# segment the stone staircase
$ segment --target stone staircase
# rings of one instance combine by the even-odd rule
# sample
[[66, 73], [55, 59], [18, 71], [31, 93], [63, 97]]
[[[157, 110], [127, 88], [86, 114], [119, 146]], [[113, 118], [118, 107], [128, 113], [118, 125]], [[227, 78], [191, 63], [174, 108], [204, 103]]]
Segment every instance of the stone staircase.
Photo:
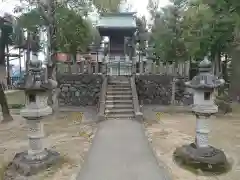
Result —
[[118, 77], [110, 77], [108, 83], [106, 96], [105, 115], [106, 119], [110, 120], [115, 119], [133, 119], [134, 115], [133, 100], [131, 87], [130, 80], [128, 77], [120, 76], [116, 76]]

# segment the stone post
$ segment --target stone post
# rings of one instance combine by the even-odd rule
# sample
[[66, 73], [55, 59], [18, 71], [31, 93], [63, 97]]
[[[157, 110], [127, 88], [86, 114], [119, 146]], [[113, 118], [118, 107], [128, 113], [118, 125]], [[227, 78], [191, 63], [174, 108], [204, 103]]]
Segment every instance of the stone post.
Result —
[[102, 69], [101, 67], [102, 72], [100, 73], [104, 74], [107, 74], [107, 70], [106, 63], [108, 63], [108, 60], [109, 56], [108, 55], [104, 57], [102, 61]]
[[95, 63], [95, 73], [98, 74], [99, 74], [99, 62], [97, 60]]
[[175, 77], [174, 77], [172, 81], [172, 90], [171, 103], [173, 105], [175, 105], [175, 99], [176, 87], [176, 83], [177, 81]]
[[155, 74], [156, 74], [156, 62], [153, 62], [152, 65], [152, 73]]
[[139, 67], [140, 65], [140, 69], [139, 73], [142, 74], [143, 74], [143, 69], [144, 71], [143, 67], [144, 68], [143, 56], [141, 55], [140, 54], [141, 59], [140, 57], [140, 63]]
[[80, 59], [82, 60], [79, 62], [79, 70], [82, 75], [84, 72], [84, 59]]
[[151, 74], [152, 73], [151, 69], [152, 71], [151, 67], [152, 69], [152, 60], [151, 59], [147, 59], [146, 68], [146, 72], [147, 74]]
[[88, 74], [92, 74], [92, 65], [91, 61], [87, 60], [88, 66], [88, 71], [87, 69]]
[[156, 74], [160, 74], [160, 65], [158, 65], [160, 64], [156, 65]]
[[195, 142], [188, 145], [184, 145], [176, 149], [174, 153], [175, 159], [185, 163], [185, 165], [191, 166], [193, 168], [215, 172], [224, 171], [228, 168], [228, 163], [225, 155], [223, 151], [214, 147], [209, 145], [208, 140], [208, 136], [210, 129], [208, 125], [209, 117], [214, 114], [218, 112], [218, 107], [214, 103], [214, 90], [220, 86], [224, 84], [224, 80], [216, 78], [211, 72], [211, 63], [206, 57], [199, 65], [199, 74], [190, 81], [186, 82], [186, 86], [192, 88], [194, 97], [194, 103], [192, 107], [192, 111], [196, 117], [196, 133]]
[[[9, 173], [10, 175], [13, 170], [16, 176], [17, 176], [15, 172], [23, 176], [29, 176], [35, 174], [41, 170], [46, 169], [50, 166], [57, 162], [59, 158], [59, 153], [45, 148], [43, 138], [44, 140], [44, 132], [43, 128], [42, 119], [46, 116], [52, 114], [52, 108], [47, 104], [48, 98], [48, 91], [57, 87], [57, 82], [51, 79], [44, 80], [43, 76], [42, 65], [41, 61], [40, 61], [33, 56], [32, 60], [29, 64], [29, 70], [27, 74], [26, 79], [19, 84], [19, 89], [25, 91], [26, 99], [26, 103], [25, 108], [21, 110], [20, 114], [27, 120], [28, 126], [28, 132], [29, 150], [16, 154], [13, 160], [10, 164], [7, 169], [8, 173], [5, 173], [5, 177], [7, 180]], [[14, 179], [16, 178], [10, 177]]]
[[135, 56], [133, 57], [132, 58], [132, 74], [136, 74], [136, 56]]
[[196, 117], [196, 142], [195, 142], [198, 148], [199, 147], [208, 147], [209, 143], [208, 145], [208, 135], [210, 131], [208, 126], [209, 116], [205, 115], [203, 115], [195, 113]]

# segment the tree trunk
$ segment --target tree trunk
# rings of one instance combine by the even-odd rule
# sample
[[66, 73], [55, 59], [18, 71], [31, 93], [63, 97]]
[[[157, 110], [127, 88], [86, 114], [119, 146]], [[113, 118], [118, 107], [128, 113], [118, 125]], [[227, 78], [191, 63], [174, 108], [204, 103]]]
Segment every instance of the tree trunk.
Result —
[[225, 81], [226, 86], [228, 86], [229, 81], [228, 72], [228, 66], [227, 68], [228, 60], [228, 56], [229, 55], [225, 54], [225, 59], [222, 64], [222, 69], [221, 67], [222, 71], [222, 77]]
[[[48, 46], [49, 50], [48, 52], [51, 58], [47, 59], [51, 62], [48, 62], [47, 69], [48, 79], [51, 79], [56, 80], [56, 54], [57, 50], [56, 37], [56, 33], [57, 27], [56, 29], [55, 14], [56, 3], [54, 0], [50, 0], [48, 6], [48, 14], [49, 18], [48, 31], [48, 38], [49, 42]], [[53, 97], [57, 97], [56, 93], [57, 93], [56, 89], [49, 92], [48, 100], [48, 104], [53, 108], [53, 111], [55, 111], [57, 107], [55, 106], [57, 103], [58, 102], [53, 102], [57, 99]]]
[[1, 83], [0, 84], [0, 103], [2, 110], [3, 121], [1, 122], [8, 122], [13, 120], [13, 119], [10, 113], [7, 102], [6, 95], [5, 95], [3, 87]]
[[214, 75], [219, 76], [221, 72], [221, 52], [216, 52], [214, 55], [214, 64], [213, 62], [214, 68]]
[[11, 84], [10, 71], [10, 65], [9, 52], [9, 47], [7, 43], [6, 47], [7, 61], [6, 59], [7, 65], [7, 85], [10, 86]]
[[5, 45], [3, 41], [1, 42], [0, 43], [0, 103], [2, 111], [3, 121], [1, 122], [8, 122], [12, 120], [13, 120], [10, 114], [8, 106], [6, 97], [4, 91], [4, 87], [2, 86], [6, 85], [6, 74], [5, 57]]
[[231, 65], [231, 69], [230, 86], [230, 95], [233, 100], [236, 101], [236, 100], [240, 102], [240, 86], [239, 81], [240, 73], [239, 68], [240, 70], [240, 63], [239, 59], [240, 55], [240, 47], [239, 47], [235, 49], [234, 49], [231, 54], [232, 56]]
[[29, 31], [27, 33], [27, 44], [26, 57], [25, 68], [25, 72], [28, 72], [30, 60], [31, 53], [30, 51], [30, 47], [31, 43], [30, 45], [31, 41], [30, 43], [31, 38], [30, 35], [31, 35]]

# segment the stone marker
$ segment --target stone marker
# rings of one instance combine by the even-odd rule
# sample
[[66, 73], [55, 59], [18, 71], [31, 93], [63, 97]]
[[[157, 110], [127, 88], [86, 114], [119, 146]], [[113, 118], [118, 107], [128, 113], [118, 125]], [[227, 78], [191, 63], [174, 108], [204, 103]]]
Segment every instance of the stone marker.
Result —
[[24, 82], [19, 83], [19, 89], [24, 90], [26, 95], [26, 104], [25, 108], [21, 110], [20, 114], [26, 119], [29, 127], [28, 129], [28, 133], [29, 147], [28, 151], [17, 153], [13, 160], [9, 165], [5, 173], [4, 179], [14, 179], [18, 176], [29, 176], [33, 175], [37, 173], [41, 170], [46, 169], [53, 164], [57, 162], [60, 156], [59, 153], [44, 148], [43, 138], [44, 138], [43, 124], [41, 122], [42, 118], [48, 115], [52, 114], [52, 108], [48, 106], [47, 102], [48, 98], [48, 91], [56, 87], [57, 85], [56, 81], [49, 79], [47, 80], [43, 78], [42, 69], [42, 62], [35, 58], [30, 61], [29, 67], [29, 71], [26, 76]]
[[221, 172], [226, 170], [228, 163], [224, 152], [208, 144], [208, 134], [210, 131], [208, 125], [209, 117], [214, 114], [218, 112], [218, 107], [214, 103], [214, 89], [224, 84], [224, 79], [219, 79], [211, 73], [211, 62], [205, 57], [203, 61], [200, 62], [199, 67], [199, 74], [190, 81], [185, 83], [187, 87], [193, 88], [194, 103], [192, 107], [192, 110], [196, 117], [196, 135], [195, 142], [189, 145], [185, 145], [176, 149], [174, 153], [174, 156], [177, 161], [190, 166], [193, 168], [214, 172]]

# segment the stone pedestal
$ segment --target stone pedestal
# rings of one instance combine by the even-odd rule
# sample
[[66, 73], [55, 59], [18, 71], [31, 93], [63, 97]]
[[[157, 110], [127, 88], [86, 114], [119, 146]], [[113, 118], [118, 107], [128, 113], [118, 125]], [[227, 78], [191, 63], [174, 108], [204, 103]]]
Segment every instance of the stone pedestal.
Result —
[[211, 146], [203, 147], [197, 147], [195, 143], [193, 143], [188, 145], [184, 145], [181, 147], [176, 148], [175, 152], [174, 153], [174, 157], [178, 164], [185, 166], [189, 166], [194, 169], [199, 169], [203, 171], [213, 172], [214, 174], [219, 173], [219, 174], [223, 173], [227, 171], [229, 167], [226, 157], [223, 151], [218, 149]]

